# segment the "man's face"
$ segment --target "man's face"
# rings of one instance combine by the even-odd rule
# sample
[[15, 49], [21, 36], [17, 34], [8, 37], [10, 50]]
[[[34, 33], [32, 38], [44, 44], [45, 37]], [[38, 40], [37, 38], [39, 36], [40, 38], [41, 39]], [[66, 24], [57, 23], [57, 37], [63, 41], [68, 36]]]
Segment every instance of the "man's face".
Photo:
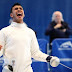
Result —
[[12, 8], [12, 13], [10, 15], [13, 19], [14, 22], [22, 23], [23, 21], [23, 19], [25, 15], [24, 16], [24, 11], [22, 7], [23, 6], [17, 5]]

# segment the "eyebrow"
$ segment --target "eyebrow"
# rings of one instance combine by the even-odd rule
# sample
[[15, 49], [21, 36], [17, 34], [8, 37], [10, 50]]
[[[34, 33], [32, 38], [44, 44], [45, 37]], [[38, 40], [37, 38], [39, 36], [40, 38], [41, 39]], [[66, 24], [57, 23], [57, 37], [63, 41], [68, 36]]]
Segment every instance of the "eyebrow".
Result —
[[24, 9], [21, 7], [16, 7], [13, 9], [19, 9], [17, 8]]

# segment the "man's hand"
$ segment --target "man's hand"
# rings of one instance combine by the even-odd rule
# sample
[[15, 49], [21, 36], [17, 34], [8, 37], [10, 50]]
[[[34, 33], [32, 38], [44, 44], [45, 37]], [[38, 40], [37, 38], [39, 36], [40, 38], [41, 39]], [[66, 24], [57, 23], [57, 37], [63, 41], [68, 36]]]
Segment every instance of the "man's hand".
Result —
[[2, 48], [2, 45], [0, 45], [0, 52]]
[[53, 56], [49, 56], [46, 58], [47, 62], [50, 62], [50, 65], [53, 67], [57, 67], [59, 65], [60, 61], [61, 60], [57, 57]]
[[58, 24], [54, 26], [54, 30], [55, 29], [62, 27], [62, 24]]
[[57, 67], [59, 65], [60, 61], [61, 60], [57, 57], [55, 57], [53, 56], [50, 61], [50, 65], [53, 67]]

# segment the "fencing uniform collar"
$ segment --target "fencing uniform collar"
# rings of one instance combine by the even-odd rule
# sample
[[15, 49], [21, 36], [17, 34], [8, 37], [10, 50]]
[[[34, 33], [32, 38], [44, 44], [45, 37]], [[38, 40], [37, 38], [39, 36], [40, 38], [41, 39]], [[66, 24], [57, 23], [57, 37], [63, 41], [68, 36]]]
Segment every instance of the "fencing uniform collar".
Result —
[[15, 27], [22, 28], [27, 27], [26, 23], [20, 23], [12, 22], [10, 26]]

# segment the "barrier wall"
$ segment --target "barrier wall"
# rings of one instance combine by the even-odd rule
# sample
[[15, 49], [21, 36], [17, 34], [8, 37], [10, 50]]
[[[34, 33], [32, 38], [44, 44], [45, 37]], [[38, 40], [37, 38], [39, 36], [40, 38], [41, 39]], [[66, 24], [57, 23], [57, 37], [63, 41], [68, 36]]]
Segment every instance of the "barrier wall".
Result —
[[[52, 42], [52, 55], [55, 56], [59, 57], [61, 62], [62, 63], [67, 66], [71, 68], [72, 68], [72, 39], [70, 38], [68, 39], [57, 39]], [[37, 61], [33, 59], [32, 67], [34, 72], [48, 72], [48, 67], [49, 69], [48, 64], [48, 63]], [[41, 51], [47, 54], [47, 47], [48, 41], [44, 39], [38, 39], [38, 41], [40, 48]], [[50, 72], [67, 72], [72, 72], [72, 70], [69, 69], [61, 65], [59, 65], [59, 66], [55, 68], [51, 67], [51, 71]], [[0, 72], [1, 72], [2, 68], [2, 62], [0, 59]]]
[[[55, 39], [52, 43], [52, 55], [55, 56], [59, 57], [61, 62], [62, 63], [67, 66], [71, 68], [72, 68], [72, 38], [68, 38], [70, 39]], [[70, 69], [65, 67], [61, 65], [57, 66], [59, 67], [53, 68], [51, 66], [52, 72], [72, 72], [72, 70], [70, 70]]]

